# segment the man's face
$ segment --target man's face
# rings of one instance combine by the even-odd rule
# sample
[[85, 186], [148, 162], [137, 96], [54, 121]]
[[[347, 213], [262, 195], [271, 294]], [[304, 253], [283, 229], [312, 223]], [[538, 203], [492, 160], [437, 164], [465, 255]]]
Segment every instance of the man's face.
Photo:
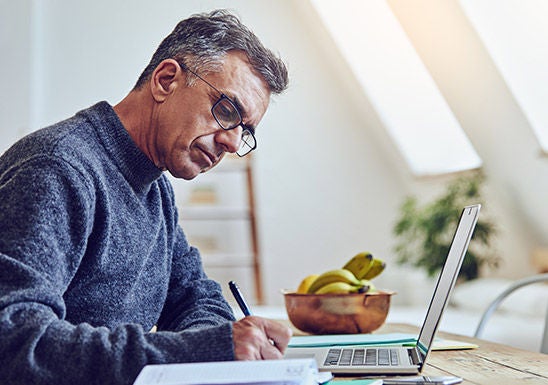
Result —
[[[189, 180], [215, 166], [227, 152], [234, 153], [239, 147], [243, 128], [239, 126], [231, 130], [223, 130], [212, 115], [211, 108], [221, 95], [216, 90], [200, 79], [196, 79], [190, 87], [186, 85], [186, 76], [191, 76], [189, 72], [179, 71], [180, 81], [175, 82], [175, 89], [164, 102], [158, 105], [152, 117], [153, 136], [149, 141], [153, 146], [157, 165], [166, 168], [175, 177]], [[270, 93], [264, 80], [253, 71], [244, 54], [235, 52], [228, 54], [221, 71], [207, 74], [204, 79], [239, 105], [243, 121], [246, 126], [256, 127], [265, 113], [270, 99]]]

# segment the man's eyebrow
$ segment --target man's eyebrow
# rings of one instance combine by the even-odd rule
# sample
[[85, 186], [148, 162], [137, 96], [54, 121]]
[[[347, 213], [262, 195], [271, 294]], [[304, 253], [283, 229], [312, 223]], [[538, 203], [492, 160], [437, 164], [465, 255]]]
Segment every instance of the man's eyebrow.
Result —
[[247, 130], [251, 131], [252, 134], [255, 135], [255, 131], [256, 133], [255, 127], [248, 125], [242, 124], [244, 128], [249, 129]]

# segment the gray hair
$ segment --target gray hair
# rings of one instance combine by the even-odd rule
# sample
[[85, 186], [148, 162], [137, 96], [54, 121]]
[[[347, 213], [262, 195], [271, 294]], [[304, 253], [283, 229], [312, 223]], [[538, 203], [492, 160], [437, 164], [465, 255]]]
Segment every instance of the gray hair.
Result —
[[149, 80], [155, 68], [164, 60], [170, 58], [177, 60], [183, 68], [187, 67], [198, 73], [205, 73], [209, 71], [218, 71], [221, 67], [224, 58], [229, 51], [237, 50], [245, 53], [254, 70], [263, 77], [272, 93], [279, 94], [287, 88], [288, 82], [288, 71], [283, 61], [261, 43], [256, 35], [239, 21], [238, 17], [226, 10], [216, 10], [209, 13], [196, 14], [179, 22], [175, 28], [161, 43], [154, 54], [150, 62], [141, 74], [134, 88], [139, 89]]

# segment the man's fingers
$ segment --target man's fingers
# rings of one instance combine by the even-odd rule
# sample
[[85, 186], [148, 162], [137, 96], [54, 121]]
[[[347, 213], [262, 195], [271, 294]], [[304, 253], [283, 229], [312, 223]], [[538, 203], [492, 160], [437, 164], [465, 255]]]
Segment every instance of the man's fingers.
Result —
[[259, 317], [249, 316], [233, 324], [233, 332], [234, 350], [236, 359], [241, 360], [276, 359], [282, 358], [292, 333], [288, 327], [280, 323]]
[[273, 346], [274, 346], [283, 354], [287, 346], [292, 335], [292, 332], [290, 328], [278, 322], [270, 320], [266, 320], [267, 322], [265, 326], [265, 333]]
[[279, 359], [283, 358], [283, 352], [282, 352], [274, 345], [272, 345], [270, 341], [267, 341], [267, 343], [262, 345], [260, 353], [261, 359]]

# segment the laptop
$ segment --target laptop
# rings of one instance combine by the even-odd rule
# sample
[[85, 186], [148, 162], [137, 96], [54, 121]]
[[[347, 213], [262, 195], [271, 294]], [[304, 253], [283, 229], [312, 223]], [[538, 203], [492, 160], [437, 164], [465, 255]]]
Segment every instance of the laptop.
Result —
[[455, 283], [475, 227], [477, 222], [481, 204], [464, 207], [445, 262], [440, 274], [415, 346], [407, 347], [399, 345], [395, 346], [347, 346], [309, 347], [290, 347], [286, 350], [285, 358], [314, 358], [320, 370], [334, 373], [355, 374], [416, 374], [421, 372], [431, 349], [442, 316]]

